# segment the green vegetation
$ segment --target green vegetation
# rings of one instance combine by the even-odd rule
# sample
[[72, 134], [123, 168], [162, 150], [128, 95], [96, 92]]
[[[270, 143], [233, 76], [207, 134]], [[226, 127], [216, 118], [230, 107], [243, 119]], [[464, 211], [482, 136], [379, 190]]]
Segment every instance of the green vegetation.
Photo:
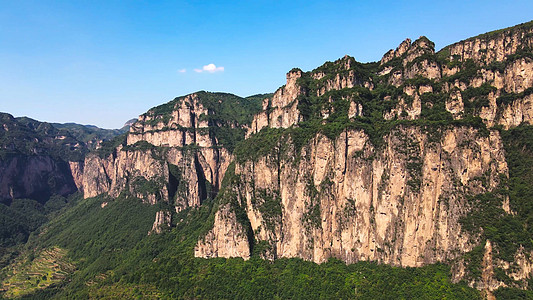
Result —
[[[242, 98], [233, 94], [223, 93], [213, 93], [202, 91], [195, 93], [198, 98], [199, 103], [208, 111], [207, 115], [201, 115], [197, 117], [202, 121], [207, 121], [209, 134], [211, 138], [216, 138], [219, 144], [232, 152], [238, 142], [244, 140], [245, 130], [242, 125], [250, 125], [253, 119], [253, 115], [261, 110], [263, 99], [272, 95], [270, 94], [254, 95], [246, 98]], [[186, 101], [188, 96], [175, 98], [175, 99], [169, 102], [151, 109], [145, 114], [153, 118], [147, 122], [153, 125], [159, 123], [169, 124], [171, 113]], [[190, 106], [191, 103], [185, 102], [185, 105]]]
[[[0, 130], [0, 160], [5, 160], [10, 157], [17, 155], [49, 155], [56, 159], [63, 159], [69, 161], [80, 161], [88, 151], [83, 142], [77, 141], [67, 130], [59, 130], [48, 123], [40, 122], [26, 118], [21, 120], [13, 118], [11, 115], [0, 113], [0, 122], [3, 126]], [[75, 146], [78, 144], [82, 146]]]
[[7, 271], [6, 278], [2, 283], [2, 287], [5, 291], [4, 295], [8, 298], [16, 298], [34, 293], [39, 290], [44, 289], [52, 285], [61, 283], [68, 275], [74, 272], [75, 268], [66, 258], [67, 253], [64, 249], [53, 247], [48, 249], [44, 249], [35, 254], [31, 253], [28, 257], [19, 258]]
[[498, 299], [504, 300], [509, 299], [507, 300], [524, 299], [533, 299], [533, 291], [529, 290], [522, 290], [514, 288], [500, 288], [494, 292], [494, 296]]
[[460, 71], [446, 78], [448, 82], [452, 82], [458, 81], [466, 84], [470, 84], [471, 80], [477, 75], [479, 70], [480, 70], [480, 66], [473, 60], [471, 59], [467, 59], [467, 60], [461, 63], [460, 66]]
[[34, 200], [28, 199], [14, 199], [10, 205], [0, 204], [0, 247], [11, 247], [26, 242], [30, 234], [56, 215], [62, 209], [70, 205], [70, 202], [74, 202], [81, 197], [77, 194], [73, 194], [68, 199], [61, 196], [52, 196], [44, 205]]
[[[138, 199], [121, 197], [115, 200], [96, 198], [82, 200], [74, 207], [43, 227], [40, 235], [29, 242], [28, 249], [50, 249], [48, 245], [56, 245], [68, 251], [66, 258], [76, 266], [77, 271], [67, 276], [67, 280], [31, 294], [32, 299], [46, 298], [135, 297], [191, 298], [290, 299], [331, 298], [346, 299], [420, 298], [427, 299], [457, 298], [464, 299], [480, 299], [479, 292], [462, 284], [451, 284], [449, 267], [443, 265], [433, 265], [420, 268], [399, 268], [365, 262], [349, 265], [334, 259], [320, 265], [298, 259], [280, 259], [272, 262], [260, 259], [256, 255], [247, 261], [240, 259], [201, 259], [193, 257], [193, 249], [198, 238], [208, 225], [206, 220], [212, 215], [213, 201], [208, 201], [199, 209], [187, 209], [173, 216], [173, 229], [160, 235], [147, 235], [158, 207], [143, 204]], [[111, 201], [106, 207], [101, 208], [102, 201]]]
[[127, 137], [127, 133], [126, 133], [119, 135], [109, 140], [102, 142], [101, 146], [94, 152], [102, 158], [104, 158], [115, 152], [117, 147], [121, 145], [126, 146]]
[[[357, 62], [354, 58], [349, 56], [346, 56], [334, 62], [327, 62], [310, 72], [312, 74], [318, 74], [322, 73], [324, 76], [320, 79], [316, 81], [317, 87], [321, 86], [327, 81], [335, 78], [338, 74], [342, 76], [346, 76], [350, 73], [353, 73], [359, 84], [369, 80], [375, 72], [378, 66], [378, 63], [363, 63]], [[300, 70], [298, 69], [292, 69], [291, 71]]]
[[128, 132], [130, 126], [126, 126], [120, 129], [105, 129], [99, 128], [95, 126], [89, 125], [83, 125], [72, 123], [58, 124], [60, 123], [52, 123], [52, 126], [60, 130], [69, 132], [77, 140], [83, 142], [92, 150], [97, 145], [98, 141], [105, 141], [110, 140], [117, 136]]
[[469, 41], [477, 39], [487, 40], [494, 39], [503, 34], [511, 35], [513, 32], [520, 31], [527, 31], [533, 28], [533, 21], [529, 21], [531, 22], [527, 22], [523, 23], [510, 27], [497, 30], [478, 35], [479, 36], [472, 37], [465, 40], [465, 41]]
[[[481, 277], [481, 262], [483, 254], [483, 247], [487, 238], [493, 243], [493, 256], [511, 263], [512, 268], [515, 261], [514, 256], [522, 246], [525, 253], [529, 253], [533, 248], [533, 201], [533, 189], [531, 185], [533, 178], [533, 171], [530, 167], [533, 163], [533, 126], [527, 125], [522, 125], [513, 129], [501, 132], [506, 152], [506, 159], [509, 170], [509, 178], [500, 177], [501, 184], [499, 188], [492, 192], [477, 195], [469, 198], [469, 202], [472, 207], [472, 211], [461, 219], [462, 228], [467, 232], [481, 235], [480, 245], [467, 255], [467, 264], [470, 278], [477, 278]], [[505, 299], [513, 295], [531, 295], [526, 292], [510, 289], [500, 289], [496, 294]], [[512, 214], [506, 213], [502, 207], [503, 200], [508, 197]], [[512, 282], [501, 269], [497, 274], [501, 280]]]
[[271, 232], [275, 232], [276, 227], [281, 224], [282, 211], [281, 198], [278, 192], [273, 192], [269, 193], [267, 190], [261, 189], [256, 189], [255, 193], [255, 197], [252, 204], [256, 206], [261, 214], [263, 218], [265, 225], [266, 229]]
[[309, 197], [309, 202], [306, 203], [306, 211], [302, 217], [302, 221], [305, 225], [306, 230], [310, 233], [313, 228], [321, 228], [321, 222], [320, 197], [320, 193], [314, 184], [313, 179], [308, 177], [305, 191], [307, 196]]
[[520, 93], [502, 93], [502, 95], [496, 99], [498, 106], [504, 105], [508, 105], [518, 99], [522, 99], [527, 96], [531, 95], [533, 92], [533, 87], [531, 87]]
[[488, 95], [491, 93], [495, 93], [497, 89], [489, 84], [485, 83], [477, 88], [470, 87], [463, 91], [461, 93], [464, 105], [464, 113], [468, 115], [479, 115], [480, 111], [481, 111], [482, 107], [488, 107], [489, 105]]
[[[509, 175], [508, 192], [510, 208], [516, 215], [507, 216], [511, 220], [501, 220], [502, 226], [498, 229], [502, 231], [499, 238], [494, 239], [499, 243], [503, 249], [514, 246], [508, 244], [524, 246], [526, 251], [531, 251], [533, 248], [533, 242], [531, 238], [533, 235], [533, 201], [533, 189], [531, 185], [533, 178], [533, 171], [530, 167], [533, 162], [533, 127], [524, 125], [501, 133], [504, 142], [506, 153], [506, 158], [509, 169]], [[512, 251], [503, 251], [504, 255]]]
[[0, 113], [0, 122], [3, 126], [0, 130], [0, 160], [15, 155], [48, 155], [56, 159], [62, 159], [68, 161], [81, 161], [89, 150], [94, 148], [97, 145], [98, 141], [111, 139], [126, 129], [109, 130], [98, 128], [94, 126], [88, 126], [70, 123], [64, 124], [54, 124], [38, 121], [25, 117], [15, 118], [8, 114]]

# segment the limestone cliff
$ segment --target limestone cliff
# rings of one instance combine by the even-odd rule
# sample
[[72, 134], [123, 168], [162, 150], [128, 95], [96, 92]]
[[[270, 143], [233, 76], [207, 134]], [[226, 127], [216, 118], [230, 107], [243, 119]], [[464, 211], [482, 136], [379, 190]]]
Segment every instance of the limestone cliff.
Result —
[[[531, 278], [531, 247], [522, 248], [513, 255], [517, 266], [502, 258], [502, 245], [493, 247], [483, 231], [471, 230], [466, 220], [481, 210], [480, 197], [493, 197], [503, 219], [515, 215], [505, 190], [508, 183], [508, 156], [500, 134], [523, 123], [532, 124], [533, 58], [533, 27], [531, 22], [455, 43], [435, 53], [434, 44], [423, 36], [413, 42], [408, 38], [395, 49], [387, 52], [379, 62], [362, 64], [347, 56], [308, 72], [294, 69], [287, 74], [287, 84], [263, 101], [262, 111], [255, 115], [245, 141], [233, 152], [236, 163], [231, 188], [234, 202], [219, 196], [220, 208], [214, 215], [213, 229], [198, 241], [194, 254], [201, 257], [247, 257], [255, 252], [265, 258], [298, 257], [320, 263], [335, 256], [349, 263], [367, 260], [402, 266], [420, 266], [437, 262], [453, 263], [456, 280], [467, 278], [472, 286], [490, 291], [502, 286], [527, 286], [526, 278]], [[469, 278], [467, 253], [475, 252], [487, 248], [483, 262], [483, 277]], [[502, 273], [513, 280], [502, 281]]]
[[302, 71], [298, 69], [291, 70], [286, 76], [287, 80], [286, 85], [278, 89], [271, 98], [265, 98], [262, 103], [262, 112], [254, 116], [248, 135], [259, 132], [263, 128], [267, 127], [278, 128], [286, 128], [298, 123], [300, 116], [297, 108], [298, 102], [298, 98], [301, 94], [301, 88], [297, 81], [302, 76]]
[[236, 219], [235, 213], [227, 203], [215, 213], [214, 228], [202, 239], [198, 243], [195, 249], [195, 256], [208, 258], [219, 257], [241, 257], [247, 260], [250, 256], [250, 245], [246, 233], [246, 229]]
[[[439, 141], [413, 127], [400, 127], [385, 137], [382, 148], [373, 147], [364, 131], [344, 131], [335, 141], [319, 134], [299, 151], [292, 149], [280, 159], [276, 153], [237, 165], [235, 174], [241, 178], [238, 187], [244, 196], [239, 201], [246, 211], [257, 243], [265, 240], [269, 246], [264, 255], [269, 258], [300, 257], [320, 263], [332, 256], [351, 263], [361, 260], [373, 260], [400, 266], [418, 266], [454, 258], [459, 254], [470, 250], [473, 245], [461, 231], [459, 218], [467, 212], [466, 196], [491, 190], [499, 184], [499, 174], [506, 174], [507, 170], [504, 154], [498, 132], [494, 131], [485, 136], [470, 128], [457, 128], [445, 131]], [[206, 243], [217, 244], [218, 248], [231, 248], [233, 241], [215, 238], [226, 236], [235, 226], [221, 224], [215, 220], [214, 232], [205, 237]], [[229, 213], [224, 217], [231, 223], [233, 218]], [[488, 186], [481, 186], [482, 179], [488, 181]], [[219, 210], [217, 217], [225, 212]]]
[[[83, 177], [83, 187], [85, 199], [102, 194], [116, 197], [123, 193], [127, 193], [152, 204], [167, 202], [177, 212], [187, 208], [198, 207], [204, 200], [216, 197], [224, 174], [232, 158], [231, 150], [237, 140], [244, 138], [245, 128], [251, 121], [251, 114], [256, 112], [261, 99], [245, 99], [230, 94], [198, 92], [184, 97], [177, 98], [166, 104], [154, 108], [142, 115], [131, 127], [123, 142], [113, 147], [108, 152], [96, 151], [86, 156]], [[170, 225], [171, 215], [169, 211], [160, 211], [156, 216], [151, 233], [159, 233], [165, 225]]]

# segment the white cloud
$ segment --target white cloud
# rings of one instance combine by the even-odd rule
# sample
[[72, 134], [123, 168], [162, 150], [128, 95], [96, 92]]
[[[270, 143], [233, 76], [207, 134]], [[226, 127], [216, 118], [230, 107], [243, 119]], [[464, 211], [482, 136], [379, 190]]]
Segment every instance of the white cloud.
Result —
[[204, 65], [202, 69], [194, 69], [195, 72], [199, 73], [206, 72], [213, 73], [218, 72], [222, 72], [224, 71], [224, 67], [218, 67], [214, 64], [210, 63], [212, 64]]
[[177, 71], [180, 73], [186, 73], [186, 69], [181, 69]]

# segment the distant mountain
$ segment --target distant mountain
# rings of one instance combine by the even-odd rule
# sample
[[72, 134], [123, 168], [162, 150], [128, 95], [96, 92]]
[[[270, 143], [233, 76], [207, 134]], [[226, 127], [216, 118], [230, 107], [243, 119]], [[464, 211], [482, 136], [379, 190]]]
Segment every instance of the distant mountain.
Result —
[[134, 124], [137, 120], [138, 119], [134, 118], [129, 120], [128, 120], [120, 130], [121, 130], [125, 132], [127, 132], [128, 131], [130, 126]]
[[110, 140], [117, 136], [126, 132], [130, 128], [127, 124], [121, 129], [108, 130], [89, 125], [83, 125], [72, 123], [63, 124], [42, 122], [26, 117], [15, 118], [11, 115], [6, 113], [0, 113], [0, 201], [8, 202], [17, 198], [30, 198], [44, 203], [52, 195], [56, 194], [65, 196], [76, 191], [81, 184], [81, 174], [85, 155], [91, 150], [96, 148], [104, 141]]
[[121, 129], [110, 130], [88, 125], [81, 125], [73, 123], [63, 124], [42, 122], [26, 117], [15, 118], [11, 115], [6, 113], [0, 113], [0, 228], [0, 247], [25, 240], [30, 232], [36, 228], [46, 220], [45, 213], [50, 211], [48, 202], [51, 197], [55, 198], [54, 205], [64, 202], [63, 198], [78, 191], [81, 186], [81, 174], [83, 170], [83, 161], [86, 154], [104, 141], [109, 140], [125, 132], [129, 129], [127, 125]]
[[79, 141], [84, 142], [89, 149], [95, 149], [101, 141], [109, 140], [113, 138], [118, 135], [122, 134], [128, 131], [130, 125], [137, 119], [133, 119], [125, 123], [125, 124], [122, 128], [118, 129], [104, 129], [97, 127], [93, 125], [84, 125], [73, 123], [51, 123], [51, 125], [58, 129], [66, 130], [74, 137]]

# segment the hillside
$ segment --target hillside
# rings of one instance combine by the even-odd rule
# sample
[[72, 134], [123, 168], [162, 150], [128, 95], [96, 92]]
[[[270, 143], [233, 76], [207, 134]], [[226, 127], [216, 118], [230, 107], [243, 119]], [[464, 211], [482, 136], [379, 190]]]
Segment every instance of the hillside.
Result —
[[[448, 46], [437, 52], [429, 38], [406, 39], [396, 49], [388, 51], [379, 62], [361, 63], [349, 55], [306, 72], [296, 68], [287, 73], [287, 83], [272, 94], [247, 97], [202, 91], [173, 99], [142, 114], [125, 135], [120, 135], [87, 153], [70, 173], [84, 198], [74, 201], [43, 225], [26, 229], [34, 232], [25, 246], [25, 252], [3, 273], [5, 296], [13, 295], [12, 286], [25, 286], [8, 272], [23, 272], [24, 260], [53, 249], [64, 254], [68, 280], [25, 291], [16, 292], [29, 297], [84, 298], [110, 297], [183, 298], [429, 298], [533, 298], [533, 223], [533, 190], [530, 186], [533, 172], [529, 167], [533, 157], [533, 22], [477, 36]], [[36, 149], [47, 142], [39, 136], [54, 134], [26, 122], [17, 149]], [[64, 145], [72, 138], [66, 135]]]
[[71, 123], [67, 124], [54, 124], [42, 122], [25, 117], [17, 118], [5, 113], [0, 113], [0, 185], [0, 258], [8, 248], [25, 242], [31, 233], [41, 225], [48, 221], [53, 214], [67, 204], [67, 197], [81, 190], [81, 175], [83, 171], [83, 161], [86, 154], [102, 142], [125, 132], [130, 127], [119, 130], [108, 130]]

